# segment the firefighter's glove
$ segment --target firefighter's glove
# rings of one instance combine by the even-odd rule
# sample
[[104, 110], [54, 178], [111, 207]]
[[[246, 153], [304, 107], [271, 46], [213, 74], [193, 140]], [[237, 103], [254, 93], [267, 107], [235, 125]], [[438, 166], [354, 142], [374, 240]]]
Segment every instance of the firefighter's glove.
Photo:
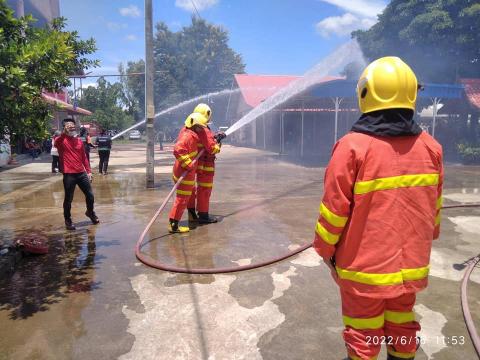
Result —
[[224, 133], [226, 132], [219, 131], [221, 132], [217, 132], [214, 136], [215, 140], [220, 144], [222, 140], [226, 138], [228, 136]]

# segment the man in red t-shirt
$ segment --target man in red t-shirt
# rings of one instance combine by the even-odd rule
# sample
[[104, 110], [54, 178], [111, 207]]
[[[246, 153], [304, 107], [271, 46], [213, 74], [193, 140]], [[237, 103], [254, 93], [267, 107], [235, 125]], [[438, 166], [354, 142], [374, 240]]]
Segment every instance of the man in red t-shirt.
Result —
[[98, 224], [99, 220], [94, 211], [94, 197], [91, 185], [92, 178], [91, 169], [84, 150], [84, 146], [82, 141], [76, 134], [75, 124], [73, 119], [63, 119], [64, 129], [62, 135], [55, 139], [54, 145], [58, 150], [61, 163], [63, 167], [63, 181], [65, 193], [64, 203], [63, 203], [65, 223], [67, 230], [76, 230], [71, 219], [71, 205], [73, 198], [76, 185], [81, 189], [85, 196], [87, 210], [85, 215], [90, 218], [93, 224]]

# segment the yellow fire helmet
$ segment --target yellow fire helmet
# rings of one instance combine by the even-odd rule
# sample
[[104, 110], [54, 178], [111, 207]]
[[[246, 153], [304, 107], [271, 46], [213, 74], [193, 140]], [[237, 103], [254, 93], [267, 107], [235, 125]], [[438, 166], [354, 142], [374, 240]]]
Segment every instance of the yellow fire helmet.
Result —
[[358, 82], [356, 91], [360, 110], [364, 113], [380, 110], [396, 108], [405, 108], [415, 110], [418, 87], [416, 75], [408, 65], [399, 58], [390, 56], [377, 59], [368, 65], [363, 72]]
[[195, 125], [200, 125], [198, 126], [206, 127], [207, 120], [206, 119], [202, 114], [198, 113], [192, 113], [187, 117], [185, 121], [185, 125], [187, 128], [191, 128]]
[[193, 112], [196, 113], [202, 114], [206, 119], [207, 123], [206, 124], [207, 126], [210, 121], [211, 116], [212, 112], [211, 109], [208, 105], [204, 103], [199, 103], [195, 108]]

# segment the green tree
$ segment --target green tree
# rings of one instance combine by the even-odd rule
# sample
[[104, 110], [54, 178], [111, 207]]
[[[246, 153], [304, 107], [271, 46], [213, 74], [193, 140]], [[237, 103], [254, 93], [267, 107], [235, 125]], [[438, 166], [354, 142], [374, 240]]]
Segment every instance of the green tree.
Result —
[[368, 30], [364, 31], [360, 30], [352, 33], [353, 37], [357, 39], [364, 53], [370, 60], [380, 57], [390, 55], [399, 56], [409, 63], [420, 76], [422, 81], [427, 81], [443, 83], [453, 82], [462, 77], [477, 77], [480, 72], [480, 2], [469, 0], [392, 0], [380, 16], [377, 23]]
[[65, 31], [65, 19], [61, 18], [54, 20], [50, 27], [38, 28], [32, 26], [34, 20], [30, 15], [16, 20], [12, 10], [6, 5], [5, 0], [0, 0], [0, 130], [0, 137], [10, 135], [12, 141], [21, 136], [27, 136], [42, 138], [47, 133], [51, 116], [49, 107], [40, 99], [42, 90], [56, 92], [70, 85], [68, 75], [80, 72], [89, 67], [97, 66], [98, 62], [84, 57], [96, 51], [94, 39], [80, 40], [77, 33]]
[[[245, 66], [240, 55], [228, 46], [228, 32], [221, 27], [208, 23], [204, 20], [192, 16], [191, 24], [178, 32], [172, 32], [165, 23], [157, 23], [154, 44], [155, 80], [154, 88], [155, 108], [160, 110], [196, 96], [222, 90], [231, 87], [234, 74], [244, 72]], [[144, 77], [131, 76], [124, 83], [128, 90], [135, 100], [137, 113], [137, 120], [144, 117]], [[127, 63], [126, 73], [144, 72], [144, 61]]]
[[92, 119], [98, 122], [103, 129], [114, 130], [121, 130], [132, 124], [134, 120], [132, 110], [134, 105], [125, 93], [121, 83], [115, 83], [111, 84], [101, 77], [97, 81], [97, 86], [84, 88], [82, 96], [79, 102], [81, 107], [84, 107], [93, 112]]
[[[125, 76], [121, 77], [121, 81], [123, 88], [123, 90], [130, 102], [131, 106], [130, 108], [136, 119], [138, 121], [144, 118], [145, 98], [145, 80], [144, 75], [132, 75], [130, 76]], [[137, 62], [129, 61], [127, 64], [127, 69], [123, 69], [123, 65], [119, 65], [119, 73], [123, 75], [130, 74], [142, 74], [145, 70], [145, 63], [142, 59]]]

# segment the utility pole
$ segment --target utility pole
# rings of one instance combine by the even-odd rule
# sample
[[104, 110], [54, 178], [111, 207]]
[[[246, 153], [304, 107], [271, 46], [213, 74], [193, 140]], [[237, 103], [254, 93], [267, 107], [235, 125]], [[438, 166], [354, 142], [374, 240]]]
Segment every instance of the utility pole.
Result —
[[152, 0], [145, 0], [145, 82], [145, 110], [147, 143], [146, 156], [146, 188], [154, 188], [154, 140], [155, 136], [154, 131], [154, 118], [155, 112], [154, 108], [153, 89], [154, 64], [153, 57], [153, 37]]
[[16, 14], [17, 18], [24, 17], [25, 15], [24, 4], [24, 0], [18, 0], [16, 4]]

